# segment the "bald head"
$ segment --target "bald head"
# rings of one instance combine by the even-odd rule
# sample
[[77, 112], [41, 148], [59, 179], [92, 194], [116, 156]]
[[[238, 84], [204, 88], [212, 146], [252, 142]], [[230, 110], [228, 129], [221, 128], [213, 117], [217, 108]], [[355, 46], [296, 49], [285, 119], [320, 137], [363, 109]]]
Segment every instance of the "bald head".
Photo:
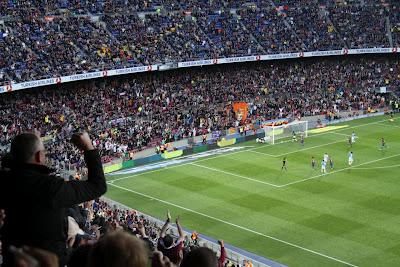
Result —
[[44, 164], [45, 157], [44, 152], [44, 146], [40, 138], [36, 134], [30, 133], [22, 133], [14, 138], [11, 144], [11, 153], [14, 163], [19, 164], [23, 163]]

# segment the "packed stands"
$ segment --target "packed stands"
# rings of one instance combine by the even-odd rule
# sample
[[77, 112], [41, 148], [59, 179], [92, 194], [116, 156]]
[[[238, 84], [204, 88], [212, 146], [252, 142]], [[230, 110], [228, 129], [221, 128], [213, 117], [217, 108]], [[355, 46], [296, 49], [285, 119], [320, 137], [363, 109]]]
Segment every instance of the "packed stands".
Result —
[[[309, 51], [361, 48], [400, 47], [400, 5], [395, 0], [379, 1], [366, 0], [362, 1], [287, 0], [259, 1], [207, 1], [83, 0], [68, 1], [64, 0], [38, 1], [25, 0], [21, 1], [0, 1], [0, 85], [74, 74], [144, 65], [225, 57]], [[12, 139], [19, 133], [37, 128], [45, 138], [49, 164], [57, 169], [74, 169], [85, 172], [83, 155], [68, 141], [73, 133], [84, 130], [97, 134], [92, 136], [94, 145], [100, 149], [103, 164], [118, 158], [128, 159], [132, 153], [160, 144], [238, 126], [242, 123], [234, 115], [231, 104], [237, 101], [249, 102], [248, 122], [327, 114], [332, 112], [374, 109], [385, 107], [390, 100], [380, 94], [378, 89], [384, 87], [397, 92], [400, 87], [400, 66], [395, 56], [375, 56], [355, 57], [350, 56], [343, 58], [329, 58], [247, 63], [132, 75], [87, 81], [5, 94], [0, 97], [0, 155], [5, 154]], [[81, 230], [70, 245], [77, 247], [96, 240], [109, 231], [124, 229], [145, 240], [150, 248], [156, 247], [160, 228], [134, 211], [117, 210], [101, 200], [68, 210], [69, 214]], [[194, 243], [187, 239], [183, 250], [189, 251]]]
[[223, 66], [200, 69], [180, 70], [161, 73], [132, 75], [62, 86], [56, 90], [52, 88], [19, 92], [3, 95], [0, 101], [2, 134], [0, 140], [4, 148], [16, 134], [24, 130], [36, 128], [49, 138], [48, 142], [52, 143], [48, 152], [55, 166], [62, 167], [67, 163], [79, 168], [83, 163], [83, 159], [77, 152], [65, 153], [60, 151], [74, 151], [66, 139], [75, 131], [84, 129], [98, 134], [99, 138], [95, 139], [96, 145], [102, 149], [103, 162], [108, 162], [114, 158], [128, 157], [129, 151], [136, 151], [162, 143], [179, 140], [191, 136], [234, 127], [239, 124], [230, 108], [231, 103], [237, 101], [245, 101], [250, 104], [248, 120], [253, 122], [284, 117], [306, 116], [322, 114], [332, 111], [365, 110], [369, 107], [376, 108], [384, 104], [376, 90], [383, 86], [393, 89], [399, 88], [399, 67], [395, 58], [351, 58], [345, 59], [326, 59], [318, 61], [307, 60], [269, 63], [265, 62]]
[[184, 1], [142, 1], [138, 0], [114, 1], [30, 1], [1, 1], [0, 6], [0, 56], [0, 84], [28, 81], [95, 71], [151, 64], [223, 57], [269, 54], [289, 52], [362, 48], [391, 47], [399, 44], [399, 15], [397, 1], [334, 1], [270, 1]]

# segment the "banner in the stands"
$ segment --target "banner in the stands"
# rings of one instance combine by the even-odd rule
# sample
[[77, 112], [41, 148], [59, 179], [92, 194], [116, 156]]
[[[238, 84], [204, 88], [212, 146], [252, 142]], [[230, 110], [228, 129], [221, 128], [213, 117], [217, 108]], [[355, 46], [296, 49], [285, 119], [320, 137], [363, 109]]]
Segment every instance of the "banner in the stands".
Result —
[[261, 127], [276, 126], [285, 125], [283, 124], [288, 124], [289, 122], [290, 121], [286, 118], [282, 118], [284, 119], [270, 120], [261, 122]]
[[169, 152], [170, 151], [165, 151], [165, 152], [161, 154], [161, 157], [165, 159], [170, 159], [182, 156], [183, 154], [183, 150], [177, 150], [173, 151]]
[[244, 121], [246, 120], [248, 111], [248, 104], [245, 102], [235, 102], [237, 103], [233, 103], [233, 111], [235, 112], [236, 118], [237, 120]]
[[[373, 48], [351, 49], [344, 48], [340, 50], [320, 51], [300, 52], [267, 55], [245, 56], [241, 57], [219, 58], [182, 62], [177, 63], [178, 68], [182, 68], [200, 66], [222, 64], [244, 62], [264, 61], [285, 59], [302, 58], [314, 57], [337, 56], [369, 54], [391, 54], [400, 52], [400, 47], [395, 47], [391, 48]], [[158, 70], [159, 65], [152, 65], [148, 66], [143, 66], [119, 69], [111, 70], [106, 70], [68, 76], [56, 77], [47, 79], [17, 83], [16, 84], [7, 82], [0, 87], [0, 93], [4, 93], [24, 89], [43, 86], [75, 81], [111, 76]]]
[[227, 140], [224, 138], [222, 138], [222, 140], [217, 142], [218, 147], [223, 147], [232, 145], [236, 143], [236, 138], [232, 138]]
[[157, 70], [158, 65], [151, 65], [147, 66], [143, 66], [111, 70], [106, 70], [66, 76], [31, 81], [19, 83], [13, 84], [15, 83], [9, 83], [4, 85], [0, 87], [0, 93], [10, 92], [13, 91], [31, 88], [44, 86], [64, 83], [90, 79], [112, 76], [142, 72], [153, 71]]
[[110, 165], [106, 166], [103, 166], [103, 170], [105, 174], [106, 174], [122, 169], [123, 165], [122, 163], [119, 163]]

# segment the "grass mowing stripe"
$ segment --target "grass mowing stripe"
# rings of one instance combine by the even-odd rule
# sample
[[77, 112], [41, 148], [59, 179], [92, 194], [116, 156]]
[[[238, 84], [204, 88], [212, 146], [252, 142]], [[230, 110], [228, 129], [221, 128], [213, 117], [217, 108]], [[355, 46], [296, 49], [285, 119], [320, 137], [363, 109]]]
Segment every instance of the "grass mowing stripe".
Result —
[[393, 127], [400, 128], [400, 126], [391, 124], [383, 123], [385, 122], [380, 122], [379, 124], [390, 127]]
[[[109, 182], [115, 182], [121, 180], [130, 179], [136, 177], [145, 173], [151, 173], [160, 171], [177, 167], [191, 164], [191, 162], [187, 163], [179, 164], [176, 165], [165, 167], [158, 169], [150, 171], [119, 178], [115, 179], [109, 180]], [[241, 150], [239, 151], [224, 154], [216, 156], [211, 156], [207, 158], [195, 161], [195, 162], [199, 162], [206, 161], [222, 157], [224, 157], [244, 152], [253, 151], [257, 150], [258, 149], [264, 148], [267, 146], [274, 146], [271, 144], [267, 144], [262, 146], [254, 148]], [[322, 135], [333, 133], [335, 133], [338, 131], [356, 128], [366, 126], [373, 124], [377, 124], [382, 123], [388, 121], [386, 120], [387, 119], [383, 120], [357, 125], [332, 131], [314, 134], [309, 136], [308, 138], [315, 137]], [[287, 140], [280, 143], [274, 145], [284, 144], [290, 142], [291, 142], [291, 140]]]
[[170, 169], [187, 165], [188, 165], [192, 162], [187, 163], [174, 165], [173, 165], [166, 167], [153, 170], [147, 171], [146, 171], [132, 175], [127, 176], [110, 180], [107, 182], [111, 183], [116, 182], [122, 180], [129, 179], [146, 174], [157, 172], [164, 170]]
[[264, 155], [265, 156], [276, 157], [276, 155], [270, 154], [263, 152], [261, 152], [253, 150], [247, 150], [248, 152]]
[[330, 133], [343, 136], [349, 137], [350, 135], [342, 133], [336, 132], [330, 132]]
[[352, 169], [359, 170], [367, 170], [380, 169], [384, 169], [393, 168], [400, 167], [400, 164], [396, 164], [398, 165], [383, 166], [377, 167], [372, 167], [356, 168], [358, 167], [354, 168]]
[[304, 247], [272, 236], [264, 234], [248, 228], [229, 222], [200, 212], [181, 206], [164, 200], [142, 193], [120, 186], [116, 185], [112, 183], [107, 183], [110, 185], [117, 188], [139, 195], [169, 205], [198, 215], [220, 222], [242, 230], [261, 236], [266, 238], [271, 239], [284, 244], [303, 250], [322, 257], [330, 259], [334, 261], [339, 262], [348, 266], [357, 267], [359, 266], [353, 264], [336, 258]]
[[209, 167], [202, 165], [194, 163], [191, 163], [191, 165], [199, 167], [210, 170], [217, 172], [220, 172], [228, 175], [237, 177], [243, 179], [244, 179], [255, 182], [271, 186], [276, 187], [280, 187], [280, 186], [266, 182], [255, 179], [248, 177], [236, 174], [236, 173], [227, 172], [223, 170], [218, 169]]
[[379, 159], [366, 162], [356, 165], [338, 170], [333, 171], [331, 172], [318, 175], [300, 180], [292, 182], [279, 186], [277, 187], [284, 187], [299, 183], [317, 178], [344, 171], [350, 169], [356, 168], [356, 167], [365, 165], [377, 162], [388, 159], [400, 156], [400, 154], [395, 154], [397, 155], [394, 155], [382, 158]]
[[273, 156], [275, 157], [279, 157], [300, 152], [312, 149], [326, 146], [339, 143], [342, 143], [346, 140], [339, 140], [341, 141], [336, 141], [332, 142], [319, 145], [309, 147], [305, 148], [290, 152], [284, 153], [277, 155]]

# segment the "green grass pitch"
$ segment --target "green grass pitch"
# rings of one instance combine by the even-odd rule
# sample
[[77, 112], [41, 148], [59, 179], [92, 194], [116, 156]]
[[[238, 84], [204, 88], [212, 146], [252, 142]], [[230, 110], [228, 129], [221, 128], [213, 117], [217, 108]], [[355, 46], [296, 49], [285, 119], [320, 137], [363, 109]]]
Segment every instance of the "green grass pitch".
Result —
[[[223, 239], [230, 244], [290, 266], [400, 266], [400, 117], [391, 123], [386, 115], [338, 124], [324, 132], [310, 133], [303, 148], [298, 142], [278, 142], [274, 145], [258, 144], [253, 141], [236, 145], [247, 147], [240, 151], [201, 159], [190, 163], [134, 175], [110, 176], [107, 197], [160, 219], [164, 219], [166, 210], [170, 209], [173, 216], [180, 215], [184, 226], [217, 239]], [[327, 165], [327, 174], [321, 176], [320, 163], [325, 152], [332, 156], [335, 165], [333, 171]], [[350, 148], [346, 140], [353, 130], [358, 137], [355, 144]], [[353, 167], [348, 167], [348, 153], [351, 149], [354, 154]], [[380, 151], [380, 137], [385, 137], [388, 148]], [[282, 159], [287, 156], [287, 171], [281, 171]], [[311, 168], [311, 156], [316, 157], [317, 167], [315, 171]]]

